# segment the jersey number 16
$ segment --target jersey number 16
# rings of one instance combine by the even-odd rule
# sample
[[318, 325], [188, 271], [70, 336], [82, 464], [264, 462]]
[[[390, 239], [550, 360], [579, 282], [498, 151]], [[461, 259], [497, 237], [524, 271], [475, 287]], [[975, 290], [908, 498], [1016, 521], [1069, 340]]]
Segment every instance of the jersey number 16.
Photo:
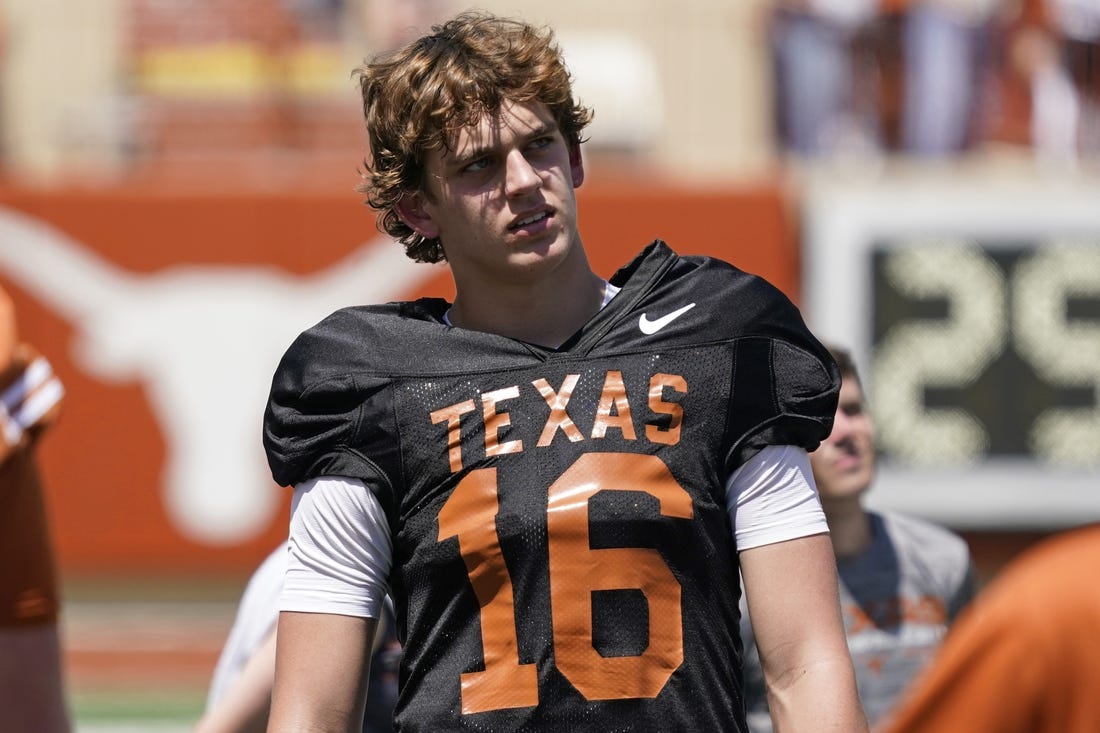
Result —
[[[643, 491], [658, 500], [662, 516], [689, 519], [694, 515], [691, 497], [675, 479], [662, 459], [656, 456], [621, 453], [591, 453], [580, 456], [548, 489], [547, 528], [555, 666], [587, 700], [654, 698], [683, 661], [681, 586], [657, 550], [639, 547], [591, 549], [589, 538], [588, 500], [600, 491]], [[495, 519], [499, 509], [496, 468], [474, 470], [461, 480], [439, 513], [439, 541], [457, 537], [472, 587], [481, 608], [484, 670], [464, 673], [460, 676], [463, 714], [538, 705], [537, 666], [520, 662], [512, 584], [495, 529]], [[621, 589], [639, 589], [649, 604], [649, 643], [640, 655], [603, 657], [592, 644], [592, 592]]]

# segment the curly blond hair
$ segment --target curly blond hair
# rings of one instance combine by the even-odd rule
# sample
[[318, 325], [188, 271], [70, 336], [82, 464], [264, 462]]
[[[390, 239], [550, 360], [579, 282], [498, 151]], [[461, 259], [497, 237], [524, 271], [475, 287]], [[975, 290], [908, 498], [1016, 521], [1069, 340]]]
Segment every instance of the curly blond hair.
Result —
[[430, 198], [423, 171], [428, 151], [447, 150], [457, 131], [499, 112], [504, 103], [542, 102], [549, 109], [568, 145], [583, 143], [582, 133], [593, 113], [573, 98], [572, 79], [551, 31], [481, 12], [466, 12], [432, 28], [432, 33], [387, 56], [379, 57], [357, 69], [370, 148], [363, 179], [357, 190], [366, 195], [366, 202], [378, 211], [379, 227], [402, 243], [410, 259], [432, 263], [446, 259], [439, 239], [420, 236], [400, 219], [396, 209], [398, 202], [409, 192], [420, 192]]

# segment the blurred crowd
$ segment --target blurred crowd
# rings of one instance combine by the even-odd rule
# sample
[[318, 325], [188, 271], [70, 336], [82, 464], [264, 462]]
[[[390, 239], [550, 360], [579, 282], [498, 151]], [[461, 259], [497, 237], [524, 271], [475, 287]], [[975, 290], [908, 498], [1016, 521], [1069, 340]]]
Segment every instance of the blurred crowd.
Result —
[[[1100, 35], [1100, 0], [752, 0], [753, 10], [731, 0], [723, 13], [708, 5], [708, 17], [728, 20], [732, 29], [719, 39], [742, 48], [751, 37], [753, 76], [770, 73], [770, 85], [731, 86], [725, 91], [748, 104], [744, 119], [728, 120], [729, 126], [753, 137], [745, 146], [803, 160], [885, 153], [935, 159], [1006, 148], [1033, 154], [1039, 161], [1072, 164], [1100, 154], [1100, 74], [1097, 70]], [[343, 160], [362, 149], [363, 136], [348, 73], [366, 54], [390, 47], [464, 5], [456, 0], [134, 0], [119, 6], [117, 24], [87, 32], [112, 37], [111, 58], [84, 66], [116, 69], [82, 81], [80, 96], [25, 99], [43, 85], [15, 85], [13, 78], [43, 69], [38, 56], [28, 57], [30, 13], [13, 10], [30, 0], [20, 0], [0, 13], [0, 62], [8, 66], [1, 133], [9, 172], [39, 135], [58, 150], [52, 164], [72, 172], [77, 160], [128, 170], [158, 170], [211, 156], [245, 158], [274, 151]], [[609, 30], [633, 40], [663, 76], [636, 99], [620, 98], [637, 70], [622, 67], [607, 76], [620, 97], [596, 100], [604, 125], [626, 104], [620, 116], [636, 125], [659, 124], [660, 115], [645, 107], [681, 73], [682, 54], [659, 46], [627, 18]], [[600, 57], [593, 68], [636, 63], [637, 57]], [[609, 134], [595, 139], [589, 150], [612, 149], [618, 140]], [[747, 57], [713, 54], [707, 65], [741, 63]], [[712, 114], [729, 117], [731, 110], [712, 95]], [[608, 31], [606, 18], [593, 17], [590, 29]], [[677, 162], [676, 149], [666, 139], [662, 154]], [[653, 147], [629, 150], [634, 156], [655, 154]], [[748, 36], [735, 29], [738, 23], [753, 25]], [[51, 166], [49, 161], [35, 158], [29, 165]], [[513, 13], [538, 6], [518, 3]]]
[[1100, 151], [1100, 0], [777, 0], [769, 16], [768, 37], [775, 78], [775, 127], [782, 150], [805, 158], [884, 151], [922, 157], [943, 157], [1003, 145], [1029, 147], [1040, 159], [1067, 163]]
[[[773, 74], [774, 148], [802, 158], [887, 152], [929, 159], [1006, 146], [1031, 149], [1041, 161], [1067, 163], [1100, 154], [1100, 0], [764, 0], [766, 44]], [[398, 45], [416, 28], [424, 27], [461, 5], [453, 0], [251, 0], [241, 3], [201, 0], [200, 6], [168, 0], [137, 0], [131, 30], [134, 88], [143, 94], [152, 127], [144, 133], [147, 146], [210, 146], [218, 133], [205, 124], [187, 125], [189, 114], [208, 120], [210, 110], [196, 102], [204, 86], [214, 100], [235, 84], [253, 104], [235, 103], [237, 122], [223, 110], [221, 127], [228, 148], [243, 139], [276, 146], [304, 148], [355, 146], [359, 138], [354, 111], [339, 103], [326, 115], [325, 101], [345, 92], [347, 59], [340, 47], [348, 41], [375, 50]], [[179, 54], [190, 42], [200, 56]], [[218, 17], [218, 24], [180, 20]]]

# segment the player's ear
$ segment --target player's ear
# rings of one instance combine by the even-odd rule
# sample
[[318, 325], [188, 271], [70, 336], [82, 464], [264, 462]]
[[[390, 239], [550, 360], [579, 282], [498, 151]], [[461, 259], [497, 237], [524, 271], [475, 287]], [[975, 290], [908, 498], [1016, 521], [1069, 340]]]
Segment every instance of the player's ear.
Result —
[[430, 214], [425, 208], [423, 195], [420, 191], [412, 193], [407, 193], [399, 200], [395, 206], [396, 211], [401, 220], [418, 234], [428, 239], [436, 239], [439, 235], [439, 228]]
[[580, 143], [569, 144], [569, 160], [570, 164], [572, 181], [574, 188], [580, 187], [584, 180], [584, 171]]

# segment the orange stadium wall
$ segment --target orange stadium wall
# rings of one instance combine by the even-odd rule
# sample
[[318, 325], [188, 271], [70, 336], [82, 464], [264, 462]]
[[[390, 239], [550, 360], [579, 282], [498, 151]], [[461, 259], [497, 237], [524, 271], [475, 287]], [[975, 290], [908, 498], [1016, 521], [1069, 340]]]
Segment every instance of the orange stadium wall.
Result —
[[[289, 492], [272, 484], [259, 443], [263, 399], [278, 358], [293, 336], [339, 305], [431, 295], [450, 296], [450, 281], [443, 266], [414, 265], [375, 230], [373, 218], [353, 193], [213, 192], [115, 189], [70, 191], [10, 190], [0, 192], [0, 283], [14, 298], [21, 334], [49, 357], [68, 391], [61, 421], [43, 440], [39, 452], [61, 572], [69, 578], [135, 574], [178, 577], [239, 576], [250, 571], [286, 533]], [[712, 191], [595, 183], [582, 189], [582, 230], [596, 270], [608, 276], [652, 238], [663, 237], [681, 252], [715, 254], [768, 278], [798, 301], [799, 263], [794, 222], [778, 185]]]

